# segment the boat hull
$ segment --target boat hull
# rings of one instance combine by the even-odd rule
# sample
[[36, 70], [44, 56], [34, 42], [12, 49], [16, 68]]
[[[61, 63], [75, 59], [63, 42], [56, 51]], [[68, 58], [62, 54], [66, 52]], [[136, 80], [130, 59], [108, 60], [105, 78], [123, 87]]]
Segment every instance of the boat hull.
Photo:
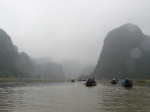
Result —
[[122, 84], [123, 87], [133, 87], [133, 85], [131, 84], [126, 85]]
[[94, 83], [86, 83], [86, 86], [96, 86], [98, 84]]

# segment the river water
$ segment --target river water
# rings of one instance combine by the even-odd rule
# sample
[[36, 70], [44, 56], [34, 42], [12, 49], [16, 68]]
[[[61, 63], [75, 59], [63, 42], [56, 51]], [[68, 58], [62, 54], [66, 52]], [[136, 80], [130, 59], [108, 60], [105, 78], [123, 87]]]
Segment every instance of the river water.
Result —
[[121, 87], [121, 85], [120, 84], [114, 85], [112, 85], [107, 82], [99, 82], [97, 86], [93, 87], [85, 87], [84, 82], [77, 82], [73, 83], [67, 82], [63, 82], [61, 83], [46, 83], [26, 84], [22, 83], [18, 84], [13, 83], [7, 84], [0, 84], [0, 112], [150, 112], [150, 85], [146, 84], [134, 85], [133, 88], [127, 88]]

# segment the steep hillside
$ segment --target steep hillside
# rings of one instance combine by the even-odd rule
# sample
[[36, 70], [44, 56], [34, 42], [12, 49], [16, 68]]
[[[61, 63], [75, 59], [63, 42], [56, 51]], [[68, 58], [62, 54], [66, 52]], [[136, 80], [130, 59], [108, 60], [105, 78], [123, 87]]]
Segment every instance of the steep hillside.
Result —
[[48, 57], [44, 58], [46, 57], [42, 57], [37, 59], [33, 58], [29, 58], [32, 60], [32, 64], [34, 68], [34, 75], [32, 76], [44, 79], [56, 79], [60, 80], [61, 78], [61, 80], [65, 79], [64, 71], [62, 65], [54, 62], [51, 58]]
[[18, 56], [17, 60], [16, 61], [16, 65], [15, 63], [16, 67], [16, 68], [19, 74], [19, 77], [25, 78], [30, 77], [34, 74], [34, 69], [31, 61], [29, 57], [26, 53], [22, 52], [23, 53], [19, 53]]
[[18, 48], [14, 45], [13, 44], [11, 40], [11, 39], [7, 33], [6, 35], [6, 32], [1, 29], [0, 30], [0, 77], [6, 77], [4, 78], [9, 77], [30, 77], [33, 72], [33, 69], [32, 64], [27, 54], [25, 53], [20, 53], [18, 52]]
[[17, 71], [16, 70], [14, 65], [15, 65], [16, 60], [18, 57], [17, 53], [15, 51], [14, 46], [12, 42], [10, 37], [6, 34], [6, 32], [1, 29], [0, 30], [0, 77], [14, 77], [18, 75]]
[[107, 36], [105, 38], [103, 48], [99, 59], [93, 74], [95, 77], [102, 78], [114, 78], [112, 77], [119, 78], [123, 78], [127, 77], [136, 78], [150, 78], [150, 40], [149, 36], [145, 36], [142, 32], [138, 26], [131, 24], [126, 24], [122, 26], [109, 32]]

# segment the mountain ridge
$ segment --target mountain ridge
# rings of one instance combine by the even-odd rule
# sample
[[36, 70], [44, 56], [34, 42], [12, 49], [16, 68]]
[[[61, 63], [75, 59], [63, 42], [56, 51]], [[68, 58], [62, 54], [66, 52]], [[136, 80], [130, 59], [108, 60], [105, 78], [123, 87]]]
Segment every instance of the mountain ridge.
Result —
[[[147, 69], [150, 69], [149, 66], [150, 66], [150, 62], [148, 61], [150, 58], [148, 58], [150, 55], [150, 51], [147, 51], [147, 52], [143, 49], [142, 45], [144, 45], [143, 43], [150, 39], [149, 36], [145, 36], [142, 32], [140, 28], [137, 26], [129, 23], [124, 25], [123, 25], [109, 32], [107, 36], [105, 37], [103, 47], [98, 61], [93, 74], [94, 77], [103, 78], [114, 78], [112, 77], [121, 78], [129, 77], [134, 78], [145, 78], [150, 77], [150, 75], [148, 75], [150, 72], [149, 70], [146, 71], [148, 72], [144, 72], [146, 68]], [[149, 47], [150, 43], [147, 43], [147, 47], [148, 45]], [[147, 63], [145, 66], [144, 63]]]
[[[65, 78], [62, 66], [60, 64], [54, 63], [52, 59], [50, 58], [40, 58], [36, 60], [36, 59], [29, 57], [27, 53], [23, 52], [19, 53], [18, 50], [17, 46], [13, 45], [13, 43], [10, 37], [4, 30], [0, 29], [0, 78], [34, 78], [32, 77], [39, 78], [46, 78], [61, 79], [65, 79]], [[44, 72], [41, 72], [42, 71]]]

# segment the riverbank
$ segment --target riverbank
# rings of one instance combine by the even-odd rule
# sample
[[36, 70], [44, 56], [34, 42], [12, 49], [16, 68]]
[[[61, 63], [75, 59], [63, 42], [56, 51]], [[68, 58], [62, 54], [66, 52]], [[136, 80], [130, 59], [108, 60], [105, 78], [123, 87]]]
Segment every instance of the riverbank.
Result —
[[[17, 82], [15, 83], [24, 82], [32, 82], [30, 83], [35, 82], [44, 82], [42, 83], [51, 82], [60, 82], [69, 81], [72, 79], [68, 80], [70, 79], [66, 80], [61, 80], [51, 79], [47, 79], [33, 78], [0, 78], [0, 83]], [[133, 83], [150, 83], [150, 79], [133, 79]], [[95, 80], [98, 82], [108, 82], [111, 80]]]
[[50, 79], [45, 79], [31, 78], [0, 78], [0, 83], [4, 83], [13, 82], [17, 82], [15, 83], [19, 82], [17, 83], [22, 82], [44, 82], [42, 83], [51, 82], [63, 82], [66, 80], [58, 80], [54, 79], [56, 80], [52, 79], [54, 80]]

